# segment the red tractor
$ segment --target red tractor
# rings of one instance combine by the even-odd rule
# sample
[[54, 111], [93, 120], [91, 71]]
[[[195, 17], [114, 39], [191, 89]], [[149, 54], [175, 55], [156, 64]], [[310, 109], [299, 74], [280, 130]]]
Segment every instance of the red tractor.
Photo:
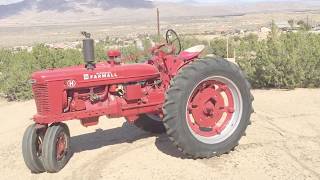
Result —
[[23, 136], [22, 149], [24, 160], [28, 168], [34, 173], [49, 172], [53, 173], [61, 170], [66, 164], [71, 156], [70, 137], [69, 129], [63, 121], [79, 119], [84, 127], [98, 124], [99, 117], [105, 115], [110, 118], [124, 117], [129, 122], [147, 131], [154, 133], [166, 132], [174, 145], [188, 157], [193, 158], [207, 158], [227, 153], [236, 147], [250, 122], [250, 116], [253, 111], [252, 106], [253, 97], [250, 92], [250, 85], [241, 71], [236, 65], [221, 58], [210, 58], [198, 59], [204, 49], [203, 45], [196, 46], [180, 52], [182, 48], [180, 40], [176, 32], [169, 29], [166, 34], [166, 43], [157, 45], [151, 49], [152, 58], [144, 63], [136, 64], [121, 64], [120, 52], [116, 50], [108, 52], [109, 60], [101, 63], [94, 63], [94, 42], [89, 33], [84, 32], [83, 49], [85, 65], [56, 69], [51, 69], [33, 73], [31, 81], [38, 114], [33, 117], [35, 123], [29, 126]]

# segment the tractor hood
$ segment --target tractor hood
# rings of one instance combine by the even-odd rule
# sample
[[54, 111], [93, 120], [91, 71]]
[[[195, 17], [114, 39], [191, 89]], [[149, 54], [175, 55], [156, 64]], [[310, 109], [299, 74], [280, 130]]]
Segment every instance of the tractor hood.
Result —
[[[111, 65], [106, 62], [96, 64], [96, 68], [92, 70], [86, 69], [84, 65], [63, 68], [57, 69], [52, 69], [41, 71], [36, 72], [32, 74], [32, 79], [33, 83], [39, 84], [43, 84], [48, 83], [54, 81], [65, 81], [66, 85], [70, 88], [74, 88], [76, 86], [83, 87], [88, 86], [88, 82], [91, 86], [102, 84], [116, 84], [142, 81], [160, 77], [159, 72], [154, 66], [147, 64], [138, 64], [116, 65]], [[70, 84], [67, 82], [72, 82]]]

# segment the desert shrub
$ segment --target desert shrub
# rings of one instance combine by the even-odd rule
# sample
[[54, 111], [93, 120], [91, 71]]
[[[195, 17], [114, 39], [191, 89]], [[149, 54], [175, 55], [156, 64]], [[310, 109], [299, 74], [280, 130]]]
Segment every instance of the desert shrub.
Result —
[[31, 90], [31, 86], [28, 82], [31, 72], [38, 68], [35, 58], [29, 53], [25, 51], [23, 51], [16, 53], [7, 53], [2, 51], [0, 52], [1, 62], [5, 62], [1, 66], [1, 73], [0, 84], [1, 82], [0, 89], [1, 91], [8, 100], [21, 100], [28, 99], [32, 98]]
[[52, 68], [56, 68], [68, 66], [81, 64], [83, 62], [81, 52], [77, 50], [71, 50], [51, 49], [42, 45], [38, 45], [33, 48], [32, 52], [28, 52], [24, 50], [15, 52], [8, 50], [0, 50], [0, 91], [4, 97], [10, 101], [15, 100], [23, 100], [32, 98], [31, 86], [28, 81], [30, 79], [32, 72], [45, 69]]
[[108, 41], [102, 41], [98, 43], [97, 43], [95, 47], [95, 58], [97, 62], [100, 62], [108, 59], [106, 52], [107, 48], [108, 50], [108, 45], [110, 45], [106, 42]]
[[36, 59], [36, 65], [37, 63], [39, 69], [57, 68], [62, 67], [74, 65], [78, 65], [82, 63], [83, 63], [83, 57], [81, 51], [74, 49], [51, 49], [41, 44], [34, 47], [31, 53], [34, 58]]
[[210, 40], [209, 53], [212, 54], [213, 54], [220, 57], [226, 58], [227, 54], [227, 40], [225, 39], [218, 38], [220, 39], [215, 39], [211, 41]]
[[204, 45], [208, 45], [208, 41], [199, 40], [199, 39], [193, 36], [184, 36], [180, 37], [182, 48], [182, 49], [186, 49], [191, 47], [194, 46], [202, 44]]
[[[307, 87], [320, 87], [320, 35], [308, 32], [304, 30], [296, 33], [281, 33], [274, 26], [267, 40], [259, 40], [257, 36], [252, 34], [245, 37], [229, 37], [229, 47], [230, 57], [233, 57], [233, 52], [236, 51], [236, 58], [240, 68], [244, 70], [249, 80], [254, 88], [284, 88]], [[32, 72], [50, 68], [58, 68], [68, 66], [83, 64], [83, 56], [81, 51], [77, 49], [52, 49], [41, 44], [35, 46], [31, 52], [22, 50], [18, 51], [0, 49], [0, 95], [5, 97], [9, 100], [22, 100], [32, 98], [31, 86], [28, 82]], [[181, 37], [183, 49], [196, 45], [201, 44], [209, 45], [206, 53], [213, 54], [219, 56], [226, 57], [226, 38], [214, 39], [210, 41], [202, 41], [194, 37]], [[138, 48], [135, 44], [124, 46], [120, 49], [123, 56], [127, 59], [126, 63], [140, 62], [150, 57], [147, 52], [151, 45], [150, 40], [144, 39], [142, 42], [144, 50]], [[107, 60], [106, 51], [114, 45], [107, 40], [97, 43], [95, 51], [97, 61]]]
[[[319, 79], [320, 75], [320, 35], [311, 33], [305, 31], [301, 31], [296, 33], [281, 33], [271, 32], [267, 40], [253, 42], [248, 44], [244, 40], [241, 44], [238, 49], [240, 55], [238, 59], [238, 62], [241, 68], [246, 72], [251, 83], [256, 88], [284, 88], [307, 87], [320, 87]], [[249, 47], [252, 43], [256, 45]]]
[[120, 48], [120, 50], [122, 54], [123, 58], [126, 64], [127, 63], [135, 63], [140, 61], [141, 59], [140, 55], [142, 52], [143, 51], [139, 50], [137, 46], [133, 45], [131, 45], [124, 47]]

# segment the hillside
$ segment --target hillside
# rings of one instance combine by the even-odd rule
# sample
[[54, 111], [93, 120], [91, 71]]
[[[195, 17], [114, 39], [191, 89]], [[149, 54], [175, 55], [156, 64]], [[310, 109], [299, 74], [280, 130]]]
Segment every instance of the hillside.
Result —
[[309, 0], [301, 2], [297, 1], [284, 1], [249, 3], [241, 3], [241, 1], [234, 3], [198, 4], [192, 3], [169, 3], [140, 0], [130, 1], [132, 0], [57, 0], [53, 1], [49, 0], [25, 0], [21, 2], [7, 5], [0, 5], [0, 47], [10, 47], [20, 45], [29, 45], [41, 42], [70, 41], [79, 40], [79, 31], [86, 30], [92, 32], [96, 38], [103, 38], [107, 36], [128, 36], [140, 33], [152, 33], [156, 32], [156, 8], [160, 8], [161, 16], [162, 31], [168, 28], [175, 28], [181, 33], [190, 33], [216, 30], [241, 29], [255, 28], [264, 25], [268, 24], [273, 20], [277, 20], [300, 19], [308, 17], [316, 22], [320, 21], [320, 2]]
[[202, 16], [225, 16], [256, 13], [285, 12], [297, 12], [315, 10], [320, 9], [320, 2], [316, 1], [305, 1], [302, 3], [298, 1], [284, 1], [270, 2], [248, 3], [232, 3], [202, 4], [186, 3], [188, 4], [156, 2], [141, 0], [129, 1], [131, 0], [109, 0], [105, 1], [97, 0], [57, 0], [53, 1], [49, 0], [44, 0], [40, 1], [34, 0], [26, 0], [21, 2], [7, 5], [0, 5], [0, 27], [17, 26], [35, 26], [42, 25], [73, 24], [91, 21], [107, 21], [111, 23], [118, 22], [120, 18], [126, 22], [145, 21], [151, 21], [150, 17], [154, 16], [156, 7], [162, 12], [161, 17], [169, 19], [179, 17]]

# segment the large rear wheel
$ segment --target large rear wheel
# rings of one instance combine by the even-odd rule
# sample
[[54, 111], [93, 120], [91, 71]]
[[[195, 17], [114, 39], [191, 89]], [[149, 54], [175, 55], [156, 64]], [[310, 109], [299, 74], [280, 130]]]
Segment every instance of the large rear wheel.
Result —
[[253, 97], [250, 92], [250, 85], [238, 67], [234, 64], [222, 59], [205, 59], [196, 61], [181, 70], [181, 72], [172, 80], [171, 85], [167, 93], [166, 102], [164, 106], [164, 112], [165, 114], [164, 121], [169, 137], [182, 152], [193, 158], [200, 158], [209, 157], [226, 153], [233, 149], [244, 134], [247, 127], [250, 122], [250, 116], [253, 111], [252, 106]]

